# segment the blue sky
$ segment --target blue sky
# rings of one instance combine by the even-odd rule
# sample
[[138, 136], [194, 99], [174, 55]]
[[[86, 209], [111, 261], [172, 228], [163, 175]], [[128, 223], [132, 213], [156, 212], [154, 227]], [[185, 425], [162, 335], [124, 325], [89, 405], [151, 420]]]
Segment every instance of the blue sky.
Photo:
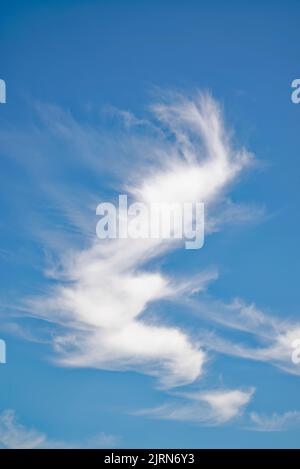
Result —
[[[300, 336], [299, 299], [299, 132], [300, 106], [291, 102], [291, 82], [299, 76], [299, 2], [200, 2], [64, 1], [12, 1], [0, 6], [0, 78], [6, 80], [7, 104], [0, 104], [1, 209], [0, 252], [1, 285], [0, 338], [7, 342], [7, 363], [0, 366], [0, 446], [164, 447], [299, 447], [300, 415], [299, 390], [300, 365], [292, 364], [292, 341]], [[181, 246], [145, 258], [133, 242], [108, 252], [115, 265], [103, 260], [102, 244], [96, 237], [96, 207], [99, 202], [114, 200], [123, 187], [137, 188], [156, 174], [159, 188], [166, 174], [165, 163], [176, 166], [171, 155], [178, 150], [186, 157], [180, 136], [186, 137], [197, 159], [202, 150], [200, 123], [208, 124], [215, 119], [225, 132], [220, 137], [209, 127], [206, 149], [213, 151], [215, 143], [226, 153], [221, 182], [216, 184], [214, 173], [222, 159], [216, 154], [216, 166], [206, 167], [217, 187], [211, 196], [211, 184], [203, 188], [209, 223], [204, 247], [198, 251], [187, 251]], [[166, 294], [163, 278], [184, 286], [178, 294]], [[96, 314], [104, 308], [115, 323], [107, 326], [105, 316], [100, 322]], [[133, 310], [138, 311], [134, 321], [120, 325]], [[94, 261], [96, 256], [96, 276], [87, 273]], [[73, 296], [66, 307], [64, 288]], [[245, 149], [247, 162], [239, 160], [241, 149]], [[150, 342], [158, 343], [156, 356]], [[177, 331], [178, 346], [172, 346]], [[78, 327], [79, 320], [89, 329]], [[194, 293], [195, 280], [200, 290]], [[100, 251], [92, 251], [95, 242]]]

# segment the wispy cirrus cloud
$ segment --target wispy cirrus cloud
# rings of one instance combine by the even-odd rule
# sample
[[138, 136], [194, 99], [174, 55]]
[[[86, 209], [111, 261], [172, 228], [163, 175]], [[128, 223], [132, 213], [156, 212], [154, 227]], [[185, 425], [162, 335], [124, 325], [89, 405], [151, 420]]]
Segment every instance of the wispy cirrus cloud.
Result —
[[188, 303], [193, 311], [200, 316], [227, 329], [237, 330], [248, 334], [252, 339], [251, 346], [247, 341], [239, 342], [224, 338], [221, 333], [202, 329], [200, 333], [201, 341], [211, 350], [228, 355], [241, 357], [245, 359], [261, 361], [270, 363], [289, 373], [299, 375], [299, 364], [293, 363], [292, 354], [295, 349], [293, 345], [295, 341], [300, 339], [300, 322], [280, 318], [260, 310], [255, 304], [248, 304], [237, 298], [233, 302], [226, 304], [219, 301], [212, 300], [202, 301], [189, 301]]
[[[208, 278], [216, 278], [215, 273], [205, 273], [182, 282], [165, 276], [160, 269], [152, 270], [145, 268], [147, 263], [179, 247], [177, 242], [158, 239], [132, 241], [128, 239], [101, 241], [87, 237], [89, 243], [79, 244], [62, 243], [63, 251], [58, 247], [56, 254], [58, 268], [51, 266], [51, 279], [57, 283], [41, 296], [30, 297], [21, 305], [24, 311], [57, 326], [54, 336], [53, 345], [57, 353], [57, 362], [65, 366], [91, 367], [115, 370], [137, 370], [157, 377], [161, 385], [165, 388], [191, 383], [203, 373], [206, 355], [195, 335], [175, 325], [166, 324], [157, 316], [146, 317], [149, 306], [163, 299], [176, 300], [185, 294], [205, 289]], [[147, 130], [143, 133], [136, 132], [137, 122], [126, 114], [126, 133], [118, 136], [106, 134], [97, 140], [97, 132], [90, 126], [80, 126], [70, 114], [66, 114], [52, 107], [40, 110], [46, 129], [50, 129], [50, 150], [53, 145], [53, 138], [59, 140], [59, 145], [70, 146], [84, 166], [92, 167], [96, 172], [103, 169], [103, 161], [97, 165], [100, 149], [108, 152], [110, 157], [108, 170], [114, 177], [114, 187], [129, 193], [133, 200], [149, 203], [155, 201], [165, 202], [202, 201], [207, 205], [208, 221], [216, 217], [222, 201], [228, 200], [227, 191], [243, 170], [254, 158], [243, 149], [238, 149], [232, 144], [224, 123], [220, 106], [207, 94], [198, 94], [193, 98], [186, 98], [180, 95], [170, 95], [166, 101], [152, 107], [154, 118], [150, 126], [138, 120], [139, 130], [142, 123]], [[85, 224], [79, 210], [74, 211], [57, 190], [56, 203], [67, 216], [68, 223], [82, 228]], [[49, 181], [45, 190], [51, 201], [57, 182], [50, 188]], [[128, 166], [128, 154], [132, 162]], [[66, 160], [71, 158], [68, 151]]]
[[120, 442], [120, 438], [103, 432], [86, 441], [80, 443], [54, 440], [50, 439], [47, 435], [37, 430], [27, 428], [19, 422], [14, 411], [12, 410], [5, 410], [0, 415], [0, 448], [5, 449], [42, 449], [75, 448], [103, 448], [116, 447]]
[[263, 432], [272, 432], [287, 431], [287, 430], [300, 427], [300, 411], [288, 411], [282, 414], [274, 413], [270, 415], [256, 413], [255, 411], [250, 414], [250, 425], [248, 428], [251, 430]]
[[239, 417], [243, 414], [245, 408], [251, 400], [254, 393], [254, 388], [246, 390], [232, 389], [211, 390], [203, 392], [192, 392], [179, 395], [177, 399], [174, 399], [170, 402], [158, 407], [138, 411], [136, 414], [147, 416], [153, 418], [191, 422], [209, 426], [222, 425], [227, 423]]
[[5, 410], [0, 416], [0, 447], [5, 448], [16, 448], [25, 449], [41, 447], [46, 441], [46, 436], [34, 430], [30, 430], [26, 428], [15, 420], [15, 413], [11, 410]]

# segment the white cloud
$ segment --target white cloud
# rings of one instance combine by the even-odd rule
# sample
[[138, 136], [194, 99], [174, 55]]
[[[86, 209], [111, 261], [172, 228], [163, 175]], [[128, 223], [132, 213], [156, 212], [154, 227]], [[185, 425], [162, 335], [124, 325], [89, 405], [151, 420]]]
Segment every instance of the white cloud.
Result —
[[0, 447], [9, 448], [16, 449], [14, 448], [24, 449], [28, 449], [42, 447], [46, 441], [46, 436], [34, 430], [29, 430], [15, 420], [15, 416], [14, 412], [10, 410], [5, 410], [0, 416]]
[[[193, 278], [179, 283], [166, 277], [158, 270], [144, 270], [145, 263], [179, 246], [177, 242], [158, 240], [125, 240], [92, 241], [88, 248], [74, 248], [63, 253], [58, 271], [52, 268], [50, 276], [58, 281], [57, 285], [45, 295], [29, 299], [25, 306], [31, 314], [63, 327], [65, 332], [56, 335], [54, 345], [59, 357], [57, 362], [66, 366], [92, 367], [116, 370], [133, 369], [158, 377], [162, 386], [169, 387], [191, 383], [202, 374], [206, 356], [199, 343], [185, 331], [180, 328], [165, 324], [157, 317], [151, 320], [146, 316], [149, 305], [162, 299], [175, 299], [181, 294], [203, 289], [208, 280]], [[218, 104], [208, 95], [199, 95], [192, 99], [172, 95], [169, 102], [152, 107], [155, 117], [161, 124], [142, 137], [137, 133], [125, 138], [115, 151], [126, 147], [126, 164], [119, 158], [119, 187], [128, 190], [135, 200], [147, 202], [158, 201], [164, 202], [201, 201], [211, 208], [207, 213], [214, 213], [214, 208], [225, 198], [225, 191], [252, 158], [244, 149], [238, 151], [231, 145]], [[80, 126], [71, 118], [50, 107], [50, 117], [45, 121], [54, 135], [71, 142], [73, 146], [81, 149], [88, 161], [92, 159], [96, 169], [94, 150], [98, 145], [87, 144], [88, 138], [96, 139], [94, 130]], [[75, 211], [74, 224], [81, 223], [82, 217]], [[110, 148], [117, 139], [112, 135], [110, 146], [105, 139], [106, 149]], [[133, 163], [128, 165], [128, 151]], [[109, 169], [114, 170], [113, 157]], [[70, 221], [69, 203], [66, 213]], [[53, 112], [56, 118], [53, 124]]]
[[59, 448], [103, 448], [116, 447], [119, 442], [119, 438], [112, 435], [106, 434], [103, 432], [84, 442], [80, 443], [75, 443], [63, 441], [50, 440], [45, 434], [34, 429], [30, 429], [19, 423], [13, 410], [4, 410], [0, 416], [0, 448], [13, 449], [37, 449], [46, 448], [50, 449]]
[[233, 390], [212, 390], [204, 392], [188, 393], [177, 395], [181, 398], [158, 407], [150, 409], [146, 409], [136, 412], [137, 415], [145, 415], [153, 418], [183, 421], [188, 421], [205, 425], [211, 426], [224, 424], [242, 415], [246, 406], [250, 401], [254, 393], [254, 389], [242, 390], [237, 389]]
[[252, 389], [247, 391], [236, 390], [224, 391], [220, 391], [210, 392], [202, 394], [201, 398], [203, 401], [208, 403], [212, 410], [212, 418], [219, 422], [226, 422], [236, 417], [242, 412], [244, 408], [249, 402], [252, 397], [254, 390]]
[[250, 345], [245, 344], [245, 340], [242, 342], [233, 342], [213, 332], [202, 329], [199, 333], [199, 337], [202, 343], [206, 345], [208, 349], [228, 355], [241, 357], [245, 359], [269, 362], [287, 372], [293, 374], [300, 374], [299, 365], [292, 362], [292, 354], [295, 349], [293, 345], [293, 342], [300, 339], [300, 323], [285, 319], [285, 320], [259, 310], [254, 304], [247, 305], [241, 299], [235, 299], [231, 304], [225, 304], [219, 301], [210, 300], [204, 301], [200, 300], [188, 302], [189, 307], [200, 316], [218, 324], [228, 329], [235, 329], [249, 334], [255, 342]]
[[296, 427], [300, 428], [300, 411], [288, 411], [287, 413], [281, 414], [274, 413], [270, 415], [266, 415], [260, 414], [253, 412], [250, 415], [250, 419], [252, 424], [249, 429], [257, 431], [265, 432], [284, 431]]

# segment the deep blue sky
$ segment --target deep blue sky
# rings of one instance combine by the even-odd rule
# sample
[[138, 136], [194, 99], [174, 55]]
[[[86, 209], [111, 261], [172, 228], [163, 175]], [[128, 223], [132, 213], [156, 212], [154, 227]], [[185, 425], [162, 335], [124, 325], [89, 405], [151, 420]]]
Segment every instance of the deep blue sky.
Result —
[[[299, 2], [255, 1], [89, 1], [12, 1], [0, 5], [0, 77], [7, 82], [7, 103], [0, 106], [0, 128], [7, 133], [28, 132], [28, 125], [36, 120], [34, 108], [36, 102], [53, 104], [74, 115], [79, 122], [86, 120], [92, 125], [101, 125], [100, 110], [111, 106], [142, 115], [159, 88], [191, 93], [196, 89], [208, 89], [224, 108], [226, 119], [234, 130], [236, 139], [253, 152], [260, 163], [233, 190], [231, 199], [245, 203], [254, 203], [265, 207], [266, 214], [260, 222], [214, 234], [206, 242], [205, 248], [195, 254], [181, 252], [166, 261], [166, 270], [178, 269], [184, 262], [195, 272], [198, 266], [219, 266], [220, 278], [210, 287], [210, 293], [226, 302], [238, 297], [284, 319], [299, 319], [300, 294], [299, 225], [299, 137], [300, 107], [291, 102], [291, 81], [300, 77]], [[45, 433], [53, 440], [82, 441], [100, 432], [121, 436], [120, 445], [127, 447], [255, 447], [299, 446], [299, 427], [277, 432], [248, 431], [238, 424], [210, 428], [187, 422], [172, 422], [131, 415], [137, 409], [157, 406], [164, 401], [164, 394], [156, 388], [153, 379], [138, 373], [61, 368], [51, 363], [51, 347], [24, 340], [4, 330], [0, 335], [7, 343], [7, 364], [0, 367], [0, 412], [13, 408], [22, 424]], [[44, 263], [43, 247], [27, 234], [35, 221], [32, 215], [40, 201], [40, 190], [33, 185], [30, 173], [32, 152], [16, 140], [0, 147], [1, 167], [0, 179], [1, 245], [4, 254], [0, 259], [2, 316], [9, 313], [9, 305], [27, 295], [34, 295], [47, 283], [42, 274]], [[281, 371], [269, 364], [215, 355], [213, 366], [205, 377], [205, 385], [214, 385], [221, 374], [227, 387], [255, 386], [257, 390], [248, 410], [266, 414], [299, 411], [299, 377]], [[68, 176], [75, 182], [98, 190], [104, 184], [105, 178], [97, 186], [92, 175], [83, 175], [80, 182], [80, 167]], [[64, 166], [55, 171], [54, 179], [61, 180]], [[24, 155], [22, 160], [11, 156], [15, 154]], [[50, 218], [45, 207], [43, 216]]]

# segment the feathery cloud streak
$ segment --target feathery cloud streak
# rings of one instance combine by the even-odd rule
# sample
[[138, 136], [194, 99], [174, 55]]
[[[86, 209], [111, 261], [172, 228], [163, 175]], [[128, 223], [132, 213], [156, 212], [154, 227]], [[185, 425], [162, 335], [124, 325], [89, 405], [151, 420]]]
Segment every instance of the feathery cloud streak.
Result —
[[33, 429], [29, 429], [20, 423], [19, 422], [14, 411], [7, 409], [0, 414], [0, 449], [42, 449], [75, 448], [85, 448], [94, 447], [101, 448], [114, 447], [119, 444], [119, 439], [112, 435], [101, 433], [90, 440], [80, 444], [76, 443], [69, 443], [65, 441], [60, 441], [52, 440], [45, 434]]
[[145, 415], [153, 418], [183, 421], [188, 421], [209, 426], [222, 425], [242, 415], [246, 406], [250, 401], [255, 389], [243, 390], [236, 389], [232, 390], [212, 390], [204, 392], [191, 392], [177, 396], [182, 398], [155, 408], [140, 410], [136, 415]]
[[[147, 319], [147, 308], [151, 303], [165, 298], [174, 299], [191, 291], [204, 289], [207, 282], [207, 277], [189, 279], [181, 285], [173, 279], [167, 278], [159, 271], [149, 271], [143, 268], [148, 261], [178, 247], [174, 240], [151, 239], [134, 241], [127, 239], [107, 240], [107, 242], [92, 239], [89, 248], [74, 249], [61, 259], [59, 274], [53, 270], [52, 276], [57, 276], [58, 284], [44, 296], [27, 299], [26, 307], [29, 311], [39, 317], [64, 326], [65, 332], [56, 336], [54, 342], [60, 364], [67, 366], [83, 366], [115, 370], [134, 369], [157, 377], [164, 388], [191, 383], [201, 375], [206, 358], [200, 344], [180, 328], [162, 324], [158, 318], [154, 323]], [[151, 128], [151, 137], [139, 140], [132, 129], [134, 168], [119, 168], [122, 175], [117, 185], [127, 190], [134, 200], [146, 202], [167, 202], [200, 201], [205, 203], [210, 217], [216, 206], [224, 201], [227, 188], [251, 160], [251, 156], [244, 150], [236, 150], [231, 144], [219, 106], [210, 96], [198, 94], [193, 100], [174, 95], [168, 102], [152, 107], [156, 121], [155, 131]], [[64, 122], [56, 122], [55, 130], [69, 138], [77, 124], [67, 119], [71, 126]]]

